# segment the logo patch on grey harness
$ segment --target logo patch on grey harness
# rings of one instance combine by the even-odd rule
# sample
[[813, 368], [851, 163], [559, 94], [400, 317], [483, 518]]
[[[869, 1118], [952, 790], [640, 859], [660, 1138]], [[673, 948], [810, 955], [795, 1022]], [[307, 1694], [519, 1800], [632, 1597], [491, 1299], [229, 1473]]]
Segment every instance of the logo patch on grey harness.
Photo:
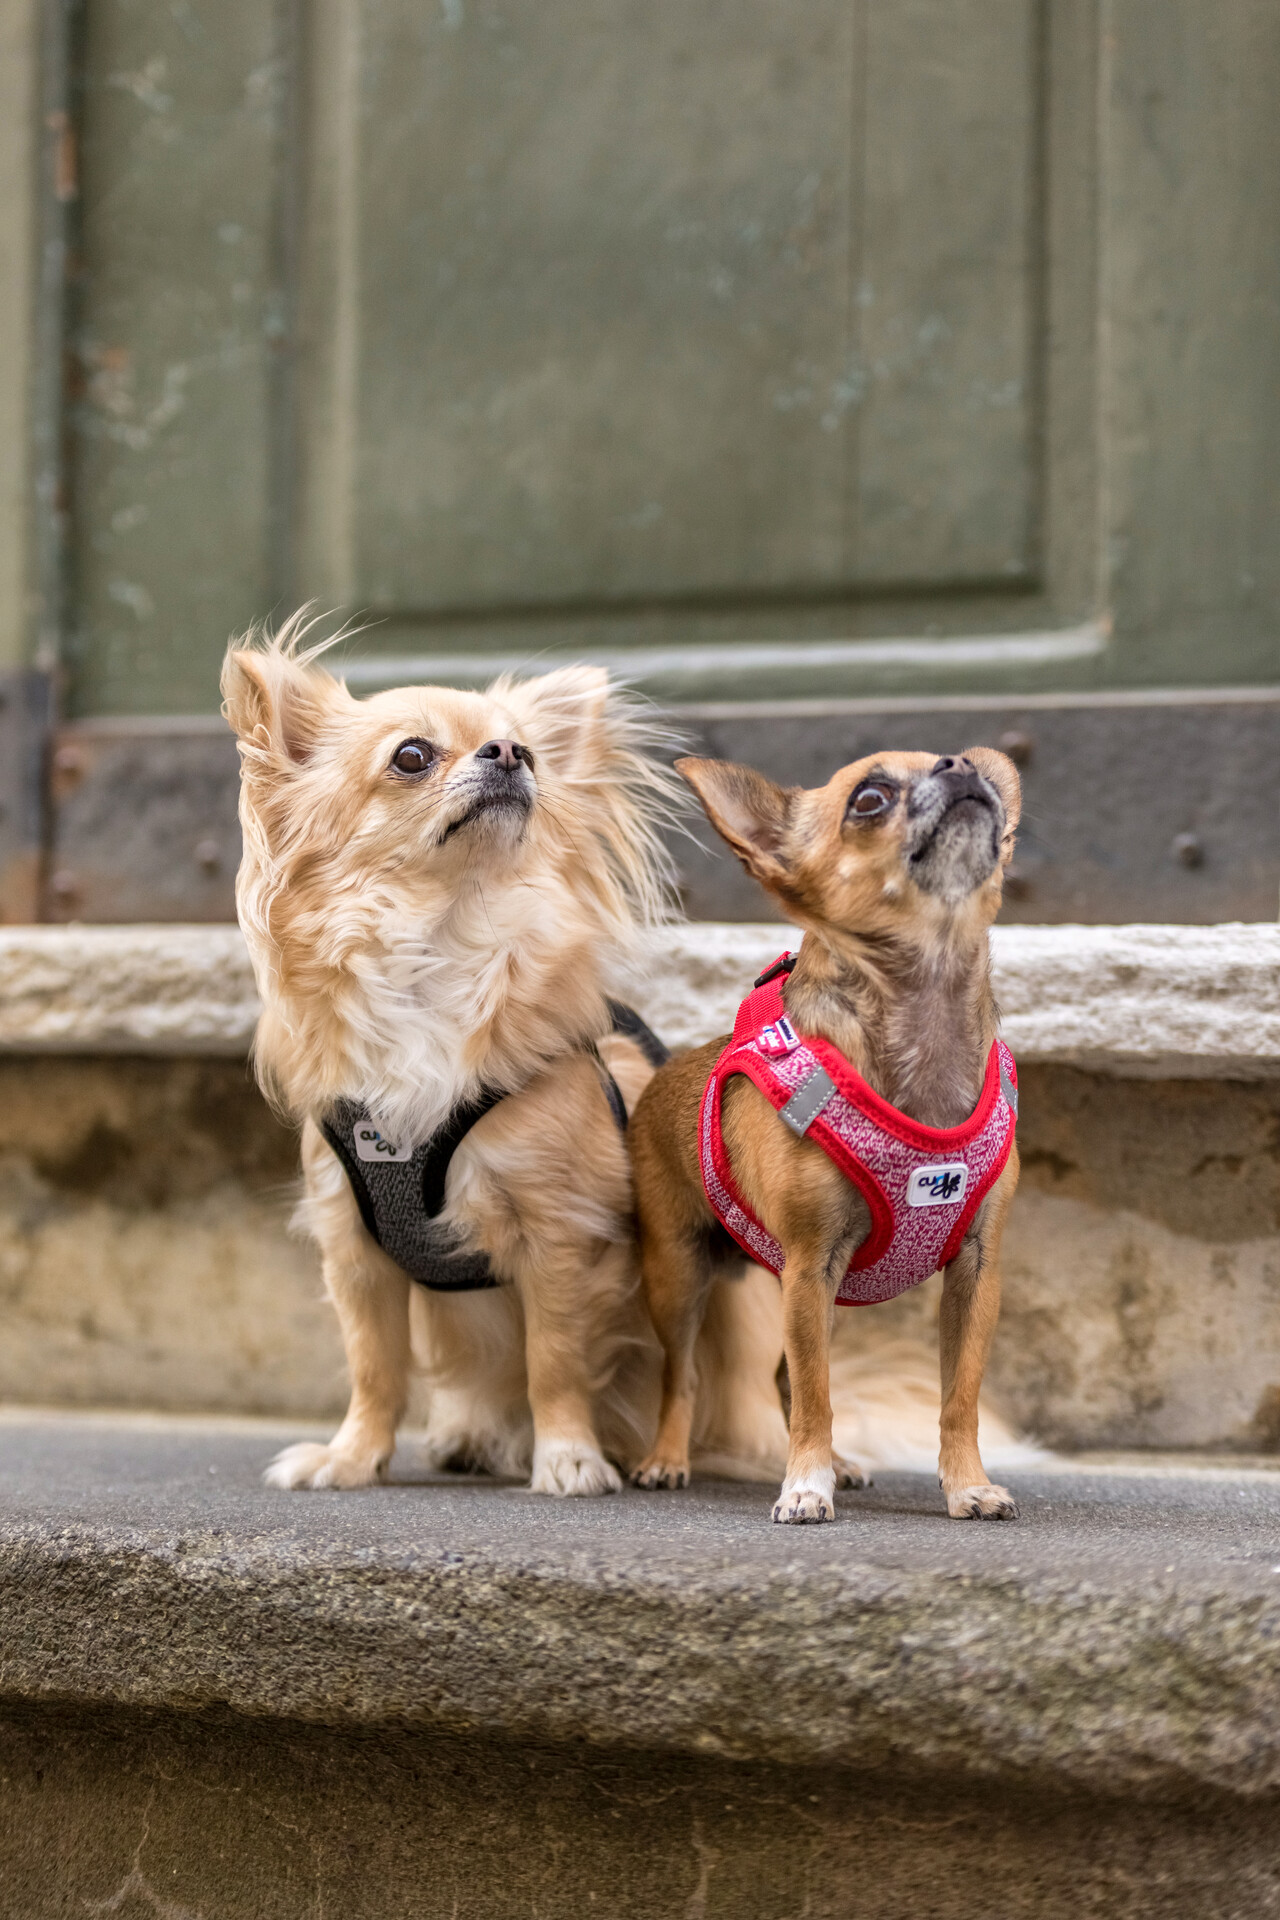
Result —
[[963, 1199], [967, 1184], [968, 1167], [962, 1162], [918, 1167], [912, 1170], [908, 1179], [906, 1199], [910, 1207], [926, 1207], [955, 1204]]
[[399, 1149], [389, 1141], [367, 1120], [357, 1121], [353, 1128], [353, 1140], [357, 1156], [361, 1161], [371, 1163], [405, 1162], [412, 1158], [412, 1151], [408, 1149]]

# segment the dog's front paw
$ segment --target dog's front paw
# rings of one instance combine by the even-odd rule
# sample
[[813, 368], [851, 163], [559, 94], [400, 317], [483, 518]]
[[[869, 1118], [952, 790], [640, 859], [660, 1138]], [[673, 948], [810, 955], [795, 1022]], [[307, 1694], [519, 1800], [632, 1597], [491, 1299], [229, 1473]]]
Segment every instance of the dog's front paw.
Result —
[[872, 1467], [854, 1458], [833, 1453], [832, 1460], [836, 1487], [840, 1489], [860, 1489], [869, 1488], [873, 1483]]
[[646, 1490], [677, 1489], [688, 1486], [691, 1475], [688, 1461], [666, 1460], [655, 1454], [648, 1457], [632, 1475], [632, 1483], [638, 1487]]
[[815, 1475], [794, 1483], [784, 1482], [780, 1496], [773, 1509], [772, 1520], [779, 1524], [804, 1524], [824, 1522], [835, 1518], [833, 1495], [835, 1480], [834, 1472], [823, 1475]]
[[531, 1491], [557, 1497], [592, 1496], [616, 1492], [621, 1489], [622, 1481], [618, 1472], [595, 1447], [584, 1441], [554, 1440], [535, 1444]]
[[267, 1468], [264, 1477], [267, 1485], [283, 1490], [332, 1488], [349, 1489], [370, 1486], [385, 1478], [389, 1455], [357, 1455], [329, 1445], [307, 1442], [293, 1445], [283, 1450]]
[[946, 1494], [948, 1513], [953, 1518], [1002, 1521], [1017, 1519], [1017, 1505], [1010, 1493], [1002, 1487], [987, 1482], [962, 1488]]

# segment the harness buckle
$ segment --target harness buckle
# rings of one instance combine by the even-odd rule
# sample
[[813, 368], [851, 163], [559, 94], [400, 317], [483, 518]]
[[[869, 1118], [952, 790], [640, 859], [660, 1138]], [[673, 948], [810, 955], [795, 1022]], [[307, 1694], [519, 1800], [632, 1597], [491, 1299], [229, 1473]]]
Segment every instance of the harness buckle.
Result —
[[757, 977], [754, 983], [755, 988], [761, 988], [781, 974], [789, 974], [794, 970], [798, 955], [788, 952], [782, 955]]

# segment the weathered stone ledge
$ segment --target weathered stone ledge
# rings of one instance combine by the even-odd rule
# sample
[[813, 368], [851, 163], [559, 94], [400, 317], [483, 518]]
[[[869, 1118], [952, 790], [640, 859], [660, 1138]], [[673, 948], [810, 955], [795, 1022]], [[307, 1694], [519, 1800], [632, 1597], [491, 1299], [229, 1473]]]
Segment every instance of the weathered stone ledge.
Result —
[[[1280, 1073], [1280, 925], [1239, 923], [1207, 927], [1137, 925], [998, 927], [992, 933], [994, 972], [1005, 1036], [1018, 1059], [1028, 1064], [1064, 1064], [1138, 1077], [1270, 1078]], [[746, 981], [799, 935], [789, 926], [695, 923], [671, 929], [662, 939], [666, 960], [644, 998], [645, 1011], [671, 1044], [693, 1044], [730, 1027]]]
[[7, 1052], [90, 1053], [95, 1052], [243, 1056], [251, 1042], [260, 1006], [243, 936], [235, 925], [130, 925], [126, 926], [29, 926], [0, 928], [0, 1050]]
[[271, 1495], [257, 1480], [266, 1448], [252, 1437], [190, 1428], [154, 1433], [38, 1422], [6, 1426], [5, 1520], [0, 1532], [0, 1700], [108, 1708], [211, 1709], [342, 1727], [390, 1726], [848, 1769], [1142, 1798], [1218, 1794], [1256, 1802], [1280, 1786], [1280, 1570], [1274, 1566], [1280, 1475], [1241, 1475], [1239, 1484], [1026, 1472], [1013, 1478], [1023, 1518], [1001, 1528], [947, 1522], [928, 1478], [896, 1475], [871, 1493], [841, 1498], [835, 1525], [796, 1533], [769, 1525], [767, 1492], [706, 1483], [685, 1494], [557, 1504], [505, 1487], [419, 1481], [349, 1495]]
[[[1268, 923], [1213, 926], [998, 927], [991, 938], [1006, 1039], [1025, 1063], [1066, 1064], [1132, 1077], [1267, 1079], [1280, 1075], [1280, 927]], [[133, 1053], [240, 1056], [250, 1044], [259, 1006], [242, 937], [231, 925], [0, 928], [0, 1053]], [[790, 927], [766, 924], [695, 923], [670, 929], [657, 939], [651, 981], [634, 996], [657, 1029], [674, 1045], [696, 1043], [728, 1027], [746, 982], [796, 934]]]

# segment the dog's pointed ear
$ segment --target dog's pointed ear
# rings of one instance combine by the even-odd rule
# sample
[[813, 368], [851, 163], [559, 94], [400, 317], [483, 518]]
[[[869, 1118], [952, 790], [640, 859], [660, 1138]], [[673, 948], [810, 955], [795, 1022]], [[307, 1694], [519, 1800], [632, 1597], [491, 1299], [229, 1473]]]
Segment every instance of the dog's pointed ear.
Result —
[[998, 750], [987, 747], [966, 748], [964, 755], [995, 788], [1004, 804], [1006, 817], [1001, 850], [1002, 864], [1007, 866], [1012, 857], [1017, 828], [1020, 820], [1022, 799], [1020, 775], [1013, 761]]
[[327, 721], [349, 696], [329, 674], [315, 667], [301, 665], [276, 648], [239, 646], [232, 642], [225, 659], [221, 679], [224, 714], [239, 740], [277, 763], [281, 771], [302, 765], [310, 758]]
[[735, 763], [688, 756], [675, 761], [676, 770], [694, 790], [716, 831], [723, 837], [746, 868], [766, 888], [775, 889], [786, 882], [788, 871], [786, 843], [792, 821], [796, 790], [781, 788], [755, 770]]

